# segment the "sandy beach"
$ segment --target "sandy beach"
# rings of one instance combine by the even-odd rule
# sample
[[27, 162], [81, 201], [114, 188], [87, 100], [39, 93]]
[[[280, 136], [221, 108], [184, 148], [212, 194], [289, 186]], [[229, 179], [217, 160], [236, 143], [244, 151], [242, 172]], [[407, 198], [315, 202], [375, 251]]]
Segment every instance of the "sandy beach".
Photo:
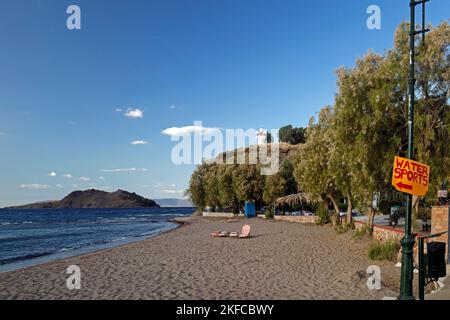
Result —
[[[0, 274], [0, 299], [381, 299], [385, 296], [397, 296], [400, 269], [394, 267], [392, 262], [372, 262], [367, 257], [366, 250], [369, 239], [351, 240], [351, 233], [339, 235], [329, 226], [323, 227], [284, 222], [269, 222], [259, 218], [245, 221], [228, 222], [223, 219], [210, 219], [193, 217], [184, 219], [185, 223], [181, 227], [148, 240], [10, 272]], [[245, 222], [252, 226], [252, 237], [248, 239], [211, 238], [210, 233], [215, 230], [239, 231]], [[369, 265], [379, 265], [382, 273], [382, 290], [369, 290], [366, 285], [367, 276], [366, 270]], [[81, 290], [67, 290], [66, 285], [66, 267], [76, 264], [81, 268]]]

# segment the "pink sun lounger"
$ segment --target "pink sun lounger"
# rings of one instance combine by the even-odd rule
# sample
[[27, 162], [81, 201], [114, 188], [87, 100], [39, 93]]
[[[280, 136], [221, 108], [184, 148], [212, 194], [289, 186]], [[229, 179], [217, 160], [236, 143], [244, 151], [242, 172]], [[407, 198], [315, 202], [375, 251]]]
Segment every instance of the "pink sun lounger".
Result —
[[229, 233], [229, 232], [225, 231], [219, 232], [221, 231], [215, 231], [211, 233], [211, 236], [214, 237], [228, 237], [245, 238], [249, 238], [251, 229], [250, 225], [244, 225], [242, 228], [241, 233], [239, 234], [236, 232]]
[[239, 233], [239, 238], [248, 238], [250, 236], [250, 232], [251, 228], [250, 225], [244, 225], [242, 228], [242, 230], [240, 234]]

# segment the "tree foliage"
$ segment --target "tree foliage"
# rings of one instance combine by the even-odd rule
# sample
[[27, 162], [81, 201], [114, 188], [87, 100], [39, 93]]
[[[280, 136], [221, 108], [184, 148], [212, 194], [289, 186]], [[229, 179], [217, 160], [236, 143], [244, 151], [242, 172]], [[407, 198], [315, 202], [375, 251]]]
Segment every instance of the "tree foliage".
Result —
[[305, 129], [300, 127], [301, 128], [296, 128], [291, 125], [287, 125], [279, 129], [279, 141], [289, 143], [295, 145], [305, 143]]
[[286, 180], [278, 174], [276, 175], [268, 176], [265, 181], [265, 183], [263, 193], [263, 201], [268, 205], [270, 205], [274, 203], [276, 199], [284, 195], [285, 190], [286, 186]]
[[188, 190], [186, 191], [186, 195], [189, 196], [193, 204], [201, 211], [206, 207], [206, 193], [204, 181], [205, 181], [205, 175], [208, 169], [208, 165], [204, 164], [198, 166], [192, 174], [190, 179], [189, 186]]
[[340, 193], [334, 177], [331, 171], [331, 155], [330, 151], [334, 140], [332, 128], [332, 111], [331, 107], [325, 107], [320, 111], [317, 123], [312, 117], [306, 132], [307, 141], [297, 156], [294, 174], [295, 178], [298, 183], [301, 190], [322, 198], [322, 200], [330, 199], [334, 203], [335, 210], [339, 211], [337, 203]]
[[293, 163], [288, 159], [286, 159], [282, 164], [280, 170], [279, 177], [285, 181], [283, 181], [284, 189], [282, 195], [286, 195], [293, 194], [297, 193], [297, 183], [294, 176], [294, 168], [295, 170]]

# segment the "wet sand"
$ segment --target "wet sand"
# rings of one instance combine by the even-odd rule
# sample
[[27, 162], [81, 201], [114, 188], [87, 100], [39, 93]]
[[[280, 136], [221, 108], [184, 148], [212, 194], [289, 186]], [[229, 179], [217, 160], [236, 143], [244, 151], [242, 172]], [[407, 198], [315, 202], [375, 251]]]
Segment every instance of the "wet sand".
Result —
[[[0, 299], [237, 299], [381, 299], [385, 296], [397, 296], [400, 269], [393, 267], [394, 263], [369, 261], [366, 252], [369, 239], [351, 240], [351, 233], [339, 235], [329, 226], [323, 227], [284, 222], [269, 222], [262, 219], [242, 220], [230, 223], [223, 219], [193, 218], [184, 219], [186, 223], [177, 229], [143, 241], [10, 272], [0, 274]], [[239, 231], [246, 222], [252, 226], [252, 235], [251, 239], [211, 238], [210, 233], [216, 230]], [[366, 270], [369, 265], [379, 265], [382, 273], [382, 290], [369, 290], [366, 285], [367, 277]], [[68, 290], [66, 286], [66, 267], [77, 264], [81, 269], [81, 290]]]

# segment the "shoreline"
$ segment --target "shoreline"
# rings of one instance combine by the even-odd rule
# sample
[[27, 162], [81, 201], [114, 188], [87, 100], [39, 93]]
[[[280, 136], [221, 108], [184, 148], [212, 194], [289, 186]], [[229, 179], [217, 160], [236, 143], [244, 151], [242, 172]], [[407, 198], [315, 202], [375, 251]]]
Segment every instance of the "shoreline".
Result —
[[[185, 223], [182, 221], [178, 221], [174, 218], [166, 221], [175, 225], [174, 226], [165, 230], [152, 235], [145, 236], [132, 239], [114, 242], [95, 246], [89, 250], [88, 248], [84, 249], [77, 249], [73, 251], [60, 252], [29, 259], [27, 260], [23, 260], [1, 266], [0, 264], [0, 275], [11, 272], [27, 269], [27, 268], [38, 267], [46, 264], [50, 264], [57, 261], [80, 257], [85, 255], [94, 254], [102, 251], [120, 247], [152, 239], [157, 237], [163, 234], [172, 232], [177, 229], [182, 227]], [[2, 266], [7, 270], [1, 270]]]
[[[349, 235], [337, 235], [332, 228], [281, 222], [269, 222], [257, 218], [249, 220], [238, 219], [231, 223], [224, 219], [211, 219], [191, 216], [171, 220], [177, 227], [152, 237], [135, 242], [3, 273], [0, 273], [0, 299], [213, 299], [380, 299], [384, 296], [391, 296], [397, 291], [398, 271], [391, 263], [371, 262], [365, 257], [365, 241], [349, 242]], [[248, 239], [214, 239], [208, 234], [215, 230], [238, 230], [246, 223], [252, 225], [252, 237]], [[378, 291], [367, 290], [365, 269], [372, 264], [379, 264], [383, 273], [383, 288]], [[64, 270], [71, 265], [78, 265], [81, 269], [82, 289], [70, 291], [66, 287], [67, 275]]]

